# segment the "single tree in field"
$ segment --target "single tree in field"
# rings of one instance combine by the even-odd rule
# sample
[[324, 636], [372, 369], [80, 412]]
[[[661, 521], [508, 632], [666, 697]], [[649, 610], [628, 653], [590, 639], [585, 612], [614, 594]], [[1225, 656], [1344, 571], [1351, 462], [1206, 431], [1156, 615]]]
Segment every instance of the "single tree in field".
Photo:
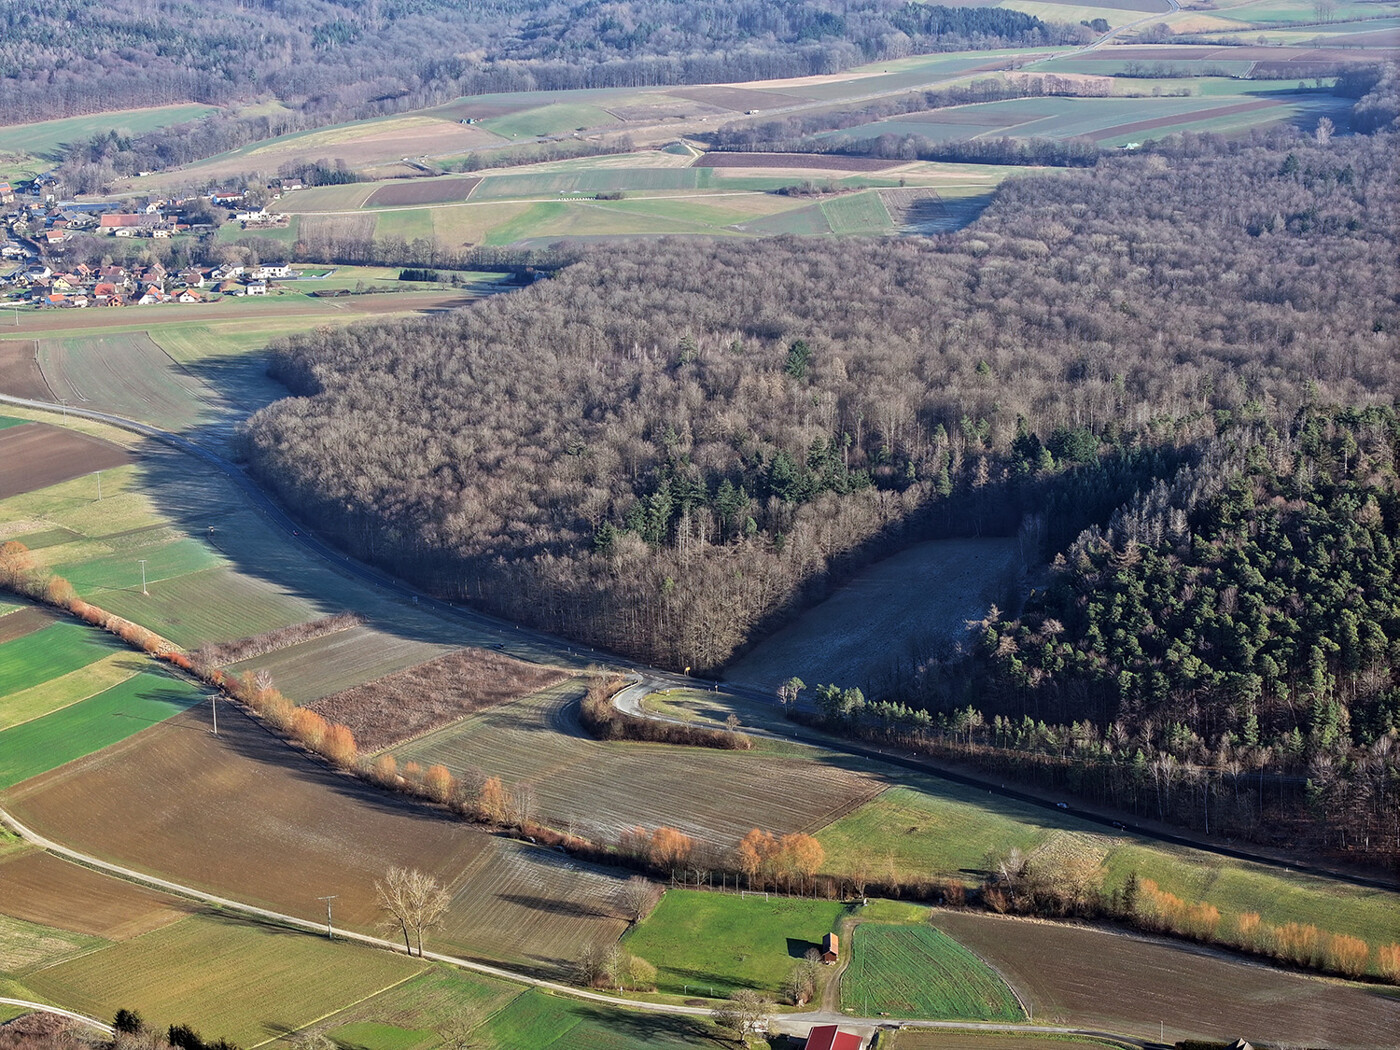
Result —
[[418, 956], [423, 956], [423, 932], [439, 924], [450, 903], [451, 897], [432, 876], [418, 870], [395, 867], [390, 869], [385, 879], [375, 883], [381, 915], [380, 928], [397, 931], [404, 937], [407, 953], [412, 955], [415, 940]]
[[778, 690], [778, 696], [780, 703], [784, 706], [789, 706], [795, 703], [801, 690], [806, 687], [805, 681], [794, 675], [782, 683]]
[[621, 893], [624, 910], [630, 922], [634, 924], [640, 921], [650, 910], [655, 900], [655, 888], [651, 881], [641, 876], [633, 876], [624, 883]]
[[716, 1025], [735, 1034], [740, 1042], [745, 1042], [749, 1035], [757, 1033], [764, 1028], [771, 1003], [758, 993], [748, 989], [741, 989], [713, 1010], [712, 1017]]

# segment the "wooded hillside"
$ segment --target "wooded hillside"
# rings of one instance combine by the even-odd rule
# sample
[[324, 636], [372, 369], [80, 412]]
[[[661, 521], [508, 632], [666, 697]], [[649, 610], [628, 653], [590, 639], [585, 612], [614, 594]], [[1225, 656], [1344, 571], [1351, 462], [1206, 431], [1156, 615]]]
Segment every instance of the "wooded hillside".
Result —
[[942, 50], [1030, 45], [1087, 39], [1091, 32], [1076, 25], [1051, 27], [1036, 17], [996, 8], [951, 8], [892, 0], [633, 0], [596, 3], [573, 0], [273, 0], [231, 6], [154, 4], [141, 0], [57, 0], [49, 4], [0, 8], [0, 123], [19, 123], [70, 115], [193, 100], [219, 104], [272, 96], [325, 123], [440, 104], [461, 95], [500, 91], [722, 82], [834, 72], [864, 61]]
[[1009, 181], [975, 226], [944, 240], [639, 244], [599, 250], [555, 278], [445, 318], [327, 331], [289, 341], [274, 368], [300, 394], [252, 418], [247, 449], [257, 476], [350, 549], [448, 594], [510, 617], [673, 667], [718, 668], [757, 628], [821, 593], [831, 573], [917, 536], [1013, 532], [1023, 525], [1053, 553], [1154, 477], [1169, 476], [1231, 416], [1287, 423], [1311, 399], [1363, 405], [1398, 393], [1394, 135], [1316, 143], [1293, 137], [1232, 147], [1202, 139], [1150, 154], [1113, 158], [1084, 173]]

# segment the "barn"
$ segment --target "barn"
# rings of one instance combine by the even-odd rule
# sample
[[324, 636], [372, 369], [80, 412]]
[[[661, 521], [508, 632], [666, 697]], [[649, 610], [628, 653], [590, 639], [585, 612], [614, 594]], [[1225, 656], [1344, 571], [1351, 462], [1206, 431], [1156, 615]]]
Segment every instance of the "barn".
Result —
[[834, 963], [839, 961], [839, 939], [837, 935], [833, 933], [829, 933], [824, 936], [822, 943], [821, 958], [823, 963]]

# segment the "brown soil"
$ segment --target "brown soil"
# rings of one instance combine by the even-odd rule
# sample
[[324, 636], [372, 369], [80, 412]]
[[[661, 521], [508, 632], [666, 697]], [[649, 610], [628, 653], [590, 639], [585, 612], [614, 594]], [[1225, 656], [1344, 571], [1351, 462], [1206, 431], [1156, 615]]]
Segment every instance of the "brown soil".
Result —
[[1242, 1034], [1252, 1041], [1293, 1045], [1355, 1048], [1391, 1045], [1400, 1026], [1400, 1000], [1380, 989], [1302, 976], [1243, 961], [1178, 942], [1120, 935], [1089, 928], [968, 913], [937, 911], [932, 922], [995, 966], [1033, 1007], [1035, 1022], [1065, 1022], [1157, 1039], [1162, 1020], [1168, 1042], [1189, 1037], [1231, 1041]]
[[865, 157], [855, 157], [827, 154], [740, 153], [722, 152], [709, 152], [695, 161], [694, 167], [727, 168], [809, 169], [857, 171], [878, 171], [901, 165], [907, 161]]
[[350, 727], [362, 751], [374, 752], [499, 704], [541, 690], [564, 681], [569, 676], [558, 669], [527, 663], [491, 650], [466, 648], [320, 700], [309, 706], [328, 719]]
[[0, 341], [0, 393], [23, 398], [47, 401], [52, 400], [52, 394], [36, 361], [36, 342], [32, 340], [7, 340]]
[[[1087, 137], [1093, 141], [1100, 141], [1121, 135], [1151, 130], [1159, 127], [1172, 126], [1182, 123], [1184, 119], [1190, 119], [1182, 115], [1175, 115], [1117, 125], [1090, 133]], [[1275, 100], [1256, 100], [1201, 111], [1193, 115], [1195, 119], [1206, 120], [1233, 114], [1276, 107], [1284, 104]]]
[[394, 206], [419, 205], [465, 201], [480, 182], [480, 178], [424, 178], [422, 179], [401, 181], [382, 186], [371, 195], [366, 202], [366, 206]]
[[229, 704], [220, 708], [218, 737], [210, 733], [209, 705], [200, 705], [107, 749], [30, 780], [5, 795], [5, 807], [38, 832], [100, 858], [313, 921], [325, 919], [320, 894], [339, 894], [334, 907], [336, 924], [372, 932], [377, 916], [374, 884], [393, 866], [417, 868], [437, 877], [455, 896], [444, 928], [432, 937], [436, 947], [500, 960], [536, 959], [545, 969], [577, 957], [584, 944], [613, 942], [625, 927], [613, 904], [622, 882], [609, 873], [558, 854], [494, 837], [437, 811], [331, 771], [294, 750]]
[[41, 488], [85, 474], [130, 463], [133, 459], [126, 451], [106, 441], [41, 423], [31, 423], [0, 430], [0, 499]]
[[811, 101], [804, 96], [726, 86], [702, 86], [687, 88], [666, 88], [666, 95], [684, 98], [720, 108], [742, 112], [752, 109], [761, 110], [800, 104]]
[[124, 940], [163, 926], [190, 913], [190, 906], [186, 902], [67, 861], [47, 853], [35, 852], [21, 855], [0, 864], [0, 907], [7, 915], [35, 923], [112, 940]]
[[39, 630], [53, 622], [57, 618], [54, 614], [40, 607], [31, 606], [13, 612], [0, 617], [0, 643], [11, 641]]

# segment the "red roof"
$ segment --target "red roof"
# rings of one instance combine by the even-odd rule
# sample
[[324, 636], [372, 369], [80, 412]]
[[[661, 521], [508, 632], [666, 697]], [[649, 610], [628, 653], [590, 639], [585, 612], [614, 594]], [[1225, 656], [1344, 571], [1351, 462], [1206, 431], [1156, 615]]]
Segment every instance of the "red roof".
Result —
[[158, 224], [159, 220], [157, 216], [140, 214], [118, 214], [108, 213], [101, 216], [99, 227], [106, 228], [139, 227]]
[[842, 1033], [836, 1025], [815, 1026], [810, 1030], [806, 1045], [807, 1050], [860, 1050], [861, 1038], [853, 1033]]

